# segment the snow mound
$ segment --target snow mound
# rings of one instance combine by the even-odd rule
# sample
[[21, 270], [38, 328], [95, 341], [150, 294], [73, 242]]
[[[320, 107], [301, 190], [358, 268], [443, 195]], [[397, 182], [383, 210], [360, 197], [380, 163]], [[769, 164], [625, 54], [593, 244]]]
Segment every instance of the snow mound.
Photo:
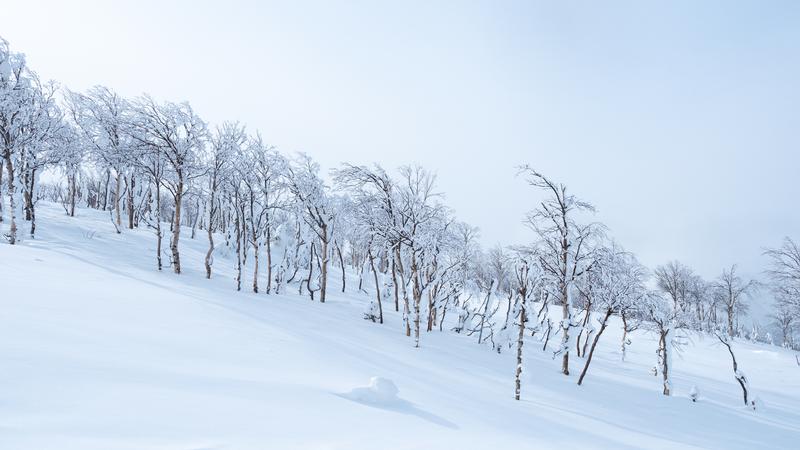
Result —
[[395, 384], [392, 380], [382, 377], [371, 377], [369, 386], [352, 389], [347, 396], [353, 400], [366, 403], [381, 404], [389, 404], [398, 403], [401, 401], [398, 396], [399, 391]]

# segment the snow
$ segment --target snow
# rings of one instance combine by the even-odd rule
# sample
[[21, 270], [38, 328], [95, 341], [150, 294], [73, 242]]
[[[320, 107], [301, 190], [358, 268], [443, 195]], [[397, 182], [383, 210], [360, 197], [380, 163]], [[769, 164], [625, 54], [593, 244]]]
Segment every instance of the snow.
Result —
[[[631, 332], [626, 362], [620, 362], [621, 323], [614, 319], [600, 341], [583, 387], [576, 386], [577, 376], [560, 375], [560, 361], [527, 336], [521, 401], [514, 401], [514, 351], [498, 354], [463, 334], [436, 331], [422, 334], [418, 350], [402, 331], [402, 314], [385, 304], [385, 325], [363, 320], [363, 311], [373, 296], [355, 292], [356, 279], [342, 295], [336, 268], [331, 268], [330, 297], [324, 305], [297, 295], [294, 286], [281, 295], [236, 293], [231, 258], [223, 252], [217, 253], [213, 278], [206, 281], [202, 263], [207, 241], [181, 233], [183, 275], [155, 271], [153, 234], [143, 229], [116, 234], [107, 213], [80, 210], [76, 218], [65, 217], [59, 205], [42, 204], [37, 210], [37, 237], [15, 246], [0, 244], [0, 448], [4, 450], [39, 449], [344, 449], [513, 448], [795, 449], [800, 431], [800, 372], [793, 352], [778, 347], [736, 341], [737, 360], [762, 401], [756, 412], [741, 406], [741, 390], [731, 375], [730, 356], [710, 337], [696, 336], [671, 362], [672, 397], [661, 396], [661, 379], [648, 373], [656, 361], [656, 337], [643, 331]], [[702, 402], [693, 403], [687, 399], [695, 384], [703, 388]], [[574, 375], [583, 361], [571, 355]]]
[[397, 403], [401, 401], [398, 396], [398, 389], [392, 380], [381, 377], [372, 377], [368, 386], [354, 389], [344, 396], [360, 402], [376, 404], [388, 404]]

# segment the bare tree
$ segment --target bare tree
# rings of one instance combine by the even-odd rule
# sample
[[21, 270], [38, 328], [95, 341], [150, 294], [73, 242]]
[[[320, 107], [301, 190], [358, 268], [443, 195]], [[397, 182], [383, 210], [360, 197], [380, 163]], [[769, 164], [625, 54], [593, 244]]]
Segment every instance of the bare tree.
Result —
[[727, 350], [731, 357], [733, 370], [735, 379], [742, 389], [744, 405], [756, 409], [756, 402], [754, 398], [752, 398], [748, 381], [746, 376], [740, 369], [734, 353], [733, 351], [730, 332], [723, 330], [714, 333], [719, 341]]
[[[54, 84], [42, 84], [35, 72], [27, 67], [24, 55], [11, 51], [6, 41], [0, 38], [0, 155], [5, 173], [6, 193], [8, 197], [9, 228], [6, 237], [10, 244], [15, 244], [19, 237], [17, 220], [22, 216], [23, 208], [28, 219], [32, 221], [32, 234], [35, 229], [35, 223], [33, 219], [34, 185], [36, 178], [36, 171], [41, 161], [36, 161], [36, 156], [52, 135], [52, 129], [60, 120], [57, 109], [53, 102]], [[0, 196], [0, 214], [3, 209]]]
[[667, 300], [658, 293], [648, 292], [643, 299], [644, 309], [648, 327], [655, 332], [658, 338], [658, 368], [663, 380], [663, 395], [667, 396], [671, 395], [672, 387], [670, 373], [674, 350], [680, 344], [676, 332], [685, 326], [686, 322], [685, 318], [686, 314], [682, 309], [675, 309], [672, 299]]
[[778, 301], [776, 305], [776, 310], [771, 316], [774, 325], [780, 333], [782, 346], [788, 348], [794, 348], [795, 344], [794, 336], [796, 332], [798, 322], [798, 318], [795, 311], [792, 310], [791, 305], [784, 302]]
[[793, 335], [795, 324], [800, 322], [800, 248], [795, 241], [787, 237], [783, 241], [781, 247], [767, 250], [763, 253], [771, 260], [766, 273], [770, 280], [770, 286], [776, 298], [778, 323], [783, 333], [783, 344], [789, 346], [793, 345]]
[[[538, 286], [540, 278], [536, 272], [532, 273], [531, 268], [527, 260], [523, 257], [519, 257], [514, 268], [514, 286], [516, 302], [515, 303], [515, 314], [517, 322], [517, 330], [515, 384], [515, 399], [520, 401], [521, 391], [521, 377], [523, 370], [523, 352], [524, 340], [529, 320], [529, 300]], [[538, 269], [534, 266], [534, 270]]]
[[227, 122], [217, 129], [211, 140], [211, 149], [209, 157], [207, 174], [208, 178], [208, 205], [207, 209], [208, 213], [207, 234], [209, 245], [204, 261], [207, 278], [211, 278], [213, 259], [213, 254], [215, 247], [213, 236], [214, 225], [222, 211], [220, 191], [225, 184], [226, 179], [231, 171], [231, 161], [240, 151], [245, 142], [246, 138], [244, 127], [236, 123]]
[[67, 102], [71, 115], [91, 149], [90, 155], [109, 175], [113, 177], [115, 181], [113, 210], [115, 214], [114, 223], [119, 233], [121, 224], [121, 212], [122, 178], [133, 166], [133, 161], [131, 136], [127, 129], [130, 122], [131, 108], [130, 103], [111, 89], [101, 86], [95, 86], [85, 94], [74, 92], [67, 92]]
[[566, 185], [554, 182], [528, 166], [522, 166], [519, 173], [524, 175], [529, 185], [546, 192], [547, 197], [540, 204], [538, 208], [528, 213], [526, 223], [536, 234], [539, 240], [535, 245], [538, 249], [539, 263], [556, 288], [552, 296], [562, 308], [562, 319], [560, 327], [562, 342], [557, 354], [562, 354], [562, 374], [569, 375], [569, 352], [574, 343], [574, 334], [571, 340], [570, 329], [578, 326], [572, 319], [571, 307], [574, 283], [585, 275], [593, 262], [592, 241], [603, 234], [603, 227], [598, 223], [579, 224], [576, 216], [582, 212], [592, 213], [596, 210], [592, 205], [568, 193]]
[[437, 232], [441, 229], [445, 221], [441, 220], [444, 213], [444, 206], [437, 202], [439, 194], [434, 191], [435, 181], [435, 175], [418, 166], [405, 166], [400, 169], [401, 184], [398, 195], [399, 241], [406, 249], [409, 257], [409, 275], [412, 289], [414, 334], [415, 347], [419, 347], [420, 333], [420, 308], [425, 287], [431, 282], [423, 278], [426, 263], [434, 263]]
[[[289, 175], [287, 181], [288, 189], [294, 197], [301, 211], [301, 217], [317, 237], [320, 243], [320, 283], [319, 287], [320, 295], [320, 302], [324, 303], [326, 299], [329, 255], [329, 246], [331, 239], [329, 228], [334, 217], [330, 207], [325, 185], [319, 176], [319, 165], [306, 155], [301, 153], [294, 165], [287, 165]], [[313, 257], [310, 262], [309, 271], [314, 265]], [[311, 281], [309, 276], [309, 289]]]
[[173, 269], [176, 274], [181, 274], [179, 247], [183, 199], [190, 181], [206, 174], [200, 160], [207, 134], [205, 123], [197, 116], [187, 102], [178, 104], [169, 102], [158, 104], [148, 96], [142, 96], [136, 103], [133, 125], [141, 139], [152, 146], [158, 147], [166, 163], [165, 168], [169, 169], [162, 180], [163, 185], [172, 196], [174, 201], [174, 213], [170, 245]]
[[632, 255], [623, 251], [615, 245], [598, 251], [596, 262], [590, 270], [588, 276], [577, 285], [595, 304], [600, 317], [598, 319], [599, 329], [595, 334], [582, 371], [578, 381], [578, 385], [582, 384], [592, 360], [598, 341], [605, 330], [612, 314], [621, 314], [632, 309], [647, 293], [644, 285], [645, 277], [645, 270]]
[[729, 269], [725, 269], [714, 284], [715, 295], [722, 306], [725, 312], [727, 319], [727, 333], [731, 338], [736, 334], [735, 319], [738, 315], [747, 311], [747, 304], [743, 303], [744, 298], [752, 292], [757, 286], [756, 280], [744, 280], [736, 273], [737, 267], [733, 264]]

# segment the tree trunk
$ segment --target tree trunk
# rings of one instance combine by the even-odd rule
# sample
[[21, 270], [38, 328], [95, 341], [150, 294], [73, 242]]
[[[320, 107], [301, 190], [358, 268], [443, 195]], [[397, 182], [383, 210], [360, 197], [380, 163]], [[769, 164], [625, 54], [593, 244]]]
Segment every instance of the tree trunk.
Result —
[[583, 380], [587, 372], [593, 356], [595, 349], [600, 337], [605, 329], [608, 321], [612, 313], [612, 309], [608, 309], [601, 323], [601, 327], [595, 336], [590, 349], [584, 366], [579, 377], [578, 385], [582, 385]]
[[628, 332], [628, 328], [627, 317], [625, 313], [621, 313], [621, 318], [623, 325], [623, 331], [621, 345], [621, 359], [624, 363], [626, 356], [626, 351], [628, 343], [627, 338]]
[[77, 189], [76, 175], [73, 173], [68, 177], [69, 185], [69, 213], [70, 217], [74, 217], [75, 213], [75, 208]]
[[157, 180], [155, 184], [156, 184], [156, 215], [155, 213], [156, 221], [157, 247], [157, 266], [159, 271], [163, 270], [162, 269], [162, 241], [161, 218], [161, 208], [160, 185], [160, 180]]
[[320, 302], [324, 303], [326, 298], [327, 282], [327, 273], [329, 257], [328, 253], [328, 234], [327, 225], [323, 225], [321, 228], [322, 233], [321, 252], [321, 264], [320, 273], [321, 277], [320, 286]]
[[345, 266], [340, 246], [339, 246], [337, 242], [336, 246], [336, 250], [341, 267], [342, 277], [342, 290], [343, 294], [345, 292], [346, 284], [346, 273]]
[[[748, 397], [749, 394], [748, 389], [748, 384], [744, 374], [738, 371], [738, 364], [731, 346], [729, 342], [725, 339], [718, 335], [717, 336], [720, 341], [727, 349], [731, 357], [734, 374], [734, 376], [741, 388], [743, 393], [743, 398], [745, 406], [749, 406]], [[798, 364], [800, 365], [800, 360], [798, 360]]]
[[[310, 248], [309, 265], [309, 269], [308, 276], [306, 282], [310, 297], [313, 302], [314, 299], [314, 291], [311, 287], [311, 280], [313, 276], [313, 269], [315, 256], [314, 255], [314, 242], [312, 241]], [[302, 295], [302, 283], [300, 283], [300, 292]]]
[[420, 330], [420, 314], [421, 290], [420, 282], [415, 250], [412, 248], [411, 258], [412, 258], [411, 266], [412, 288], [414, 315], [414, 326], [415, 348], [419, 348]]
[[267, 284], [266, 293], [269, 294], [271, 293], [272, 285], [272, 272], [271, 249], [271, 227], [268, 222], [266, 233], [266, 246], [267, 268]]
[[175, 200], [175, 209], [171, 245], [174, 273], [179, 274], [181, 273], [180, 257], [179, 252], [179, 242], [181, 226], [181, 213], [183, 190], [183, 183], [181, 179], [177, 186], [174, 198]]
[[399, 288], [397, 278], [397, 274], [396, 265], [400, 259], [400, 251], [399, 245], [395, 247], [395, 257], [393, 258], [391, 268], [393, 284], [394, 294], [394, 298], [395, 308], [396, 312], [399, 312]]
[[562, 358], [562, 373], [565, 375], [569, 375], [569, 349], [567, 345], [569, 341], [569, 335], [570, 309], [566, 283], [562, 288], [562, 297], [563, 301], [562, 308], [562, 346], [564, 349], [564, 354]]
[[521, 376], [523, 368], [523, 350], [525, 327], [525, 323], [527, 319], [526, 308], [526, 298], [527, 294], [523, 292], [520, 296], [520, 307], [519, 328], [517, 346], [517, 363], [515, 377], [515, 399], [520, 401], [521, 389]]
[[[121, 174], [118, 170], [117, 172], [115, 190], [115, 202], [114, 206], [116, 217], [116, 223], [117, 227], [121, 226], [121, 209], [120, 205], [121, 195]], [[118, 233], [119, 229], [118, 227]]]
[[36, 169], [32, 169], [30, 175], [27, 197], [29, 219], [31, 223], [30, 232], [30, 237], [34, 239], [36, 227], [35, 214], [35, 191]]
[[23, 178], [22, 176], [23, 194], [25, 221], [31, 221], [32, 207], [32, 198], [31, 181], [32, 177], [26, 169], [25, 165], [23, 165]]
[[374, 263], [374, 257], [370, 249], [368, 251], [368, 255], [370, 263], [370, 266], [374, 276], [375, 290], [376, 296], [379, 312], [379, 323], [383, 324], [383, 318], [381, 297], [378, 277], [376, 269]]
[[134, 176], [131, 172], [127, 188], [127, 204], [128, 226], [129, 230], [134, 228], [134, 195], [135, 181]]
[[6, 150], [4, 155], [5, 161], [5, 167], [7, 172], [7, 176], [9, 203], [9, 213], [10, 225], [8, 237], [9, 243], [13, 246], [16, 242], [17, 226], [16, 221], [17, 217], [16, 216], [17, 212], [16, 207], [16, 188], [14, 178], [13, 164], [11, 158], [10, 151]]
[[258, 282], [259, 260], [259, 248], [256, 237], [254, 235], [253, 239], [252, 244], [254, 252], [254, 262], [253, 285], [253, 292], [258, 294]]
[[591, 340], [591, 332], [586, 332], [585, 334], [584, 345], [581, 344], [582, 339], [584, 336], [584, 332], [589, 321], [591, 316], [592, 303], [588, 299], [584, 309], [584, 317], [581, 324], [581, 329], [576, 339], [576, 357], [585, 357], [586, 353], [586, 349], [588, 345]]
[[212, 257], [215, 246], [213, 238], [212, 224], [214, 219], [215, 208], [214, 204], [215, 198], [215, 192], [212, 190], [209, 201], [209, 220], [207, 228], [207, 234], [209, 243], [209, 247], [205, 256], [204, 262], [206, 271], [206, 278], [210, 280], [212, 271], [211, 264], [212, 266]]
[[732, 337], [734, 336], [734, 312], [733, 308], [729, 307], [728, 309], [727, 307], [727, 315], [728, 329], [727, 331], [729, 336]]
[[484, 310], [481, 319], [479, 331], [478, 344], [482, 343], [482, 338], [485, 320], [488, 313], [488, 310], [491, 293], [494, 285], [494, 280], [492, 280], [489, 286], [484, 304]]
[[659, 342], [662, 359], [662, 365], [663, 391], [663, 395], [670, 396], [669, 366], [669, 354], [668, 349], [669, 329], [660, 331], [660, 338]]
[[238, 206], [234, 223], [236, 230], [236, 243], [237, 265], [237, 274], [236, 278], [237, 286], [237, 291], [241, 291], [242, 266], [241, 245], [242, 238], [241, 227], [241, 220], [239, 211]]
[[404, 307], [403, 316], [405, 324], [405, 332], [407, 337], [411, 337], [411, 328], [409, 318], [410, 312], [411, 314], [408, 294], [400, 252], [399, 246], [396, 254], [397, 262], [397, 268], [401, 286], [403, 299], [404, 303]]

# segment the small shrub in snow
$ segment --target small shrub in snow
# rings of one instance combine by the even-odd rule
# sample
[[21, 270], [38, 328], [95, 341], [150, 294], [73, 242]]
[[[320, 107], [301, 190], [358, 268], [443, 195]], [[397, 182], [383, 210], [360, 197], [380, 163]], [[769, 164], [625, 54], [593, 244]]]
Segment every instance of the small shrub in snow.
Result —
[[699, 397], [699, 393], [696, 385], [693, 385], [689, 393], [689, 398], [690, 398], [692, 402], [696, 402]]

